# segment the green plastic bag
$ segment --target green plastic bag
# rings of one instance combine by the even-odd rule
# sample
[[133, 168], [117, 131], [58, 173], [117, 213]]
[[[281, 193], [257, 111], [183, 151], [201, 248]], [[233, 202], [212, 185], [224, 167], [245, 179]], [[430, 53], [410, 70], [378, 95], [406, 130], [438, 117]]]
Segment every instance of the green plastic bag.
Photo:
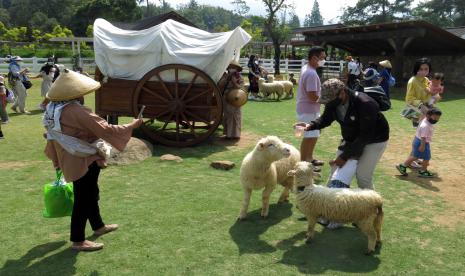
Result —
[[56, 179], [54, 182], [45, 184], [44, 187], [44, 197], [45, 209], [43, 212], [43, 216], [47, 218], [54, 218], [67, 216], [71, 216], [73, 208], [74, 197], [73, 192], [73, 183], [66, 183], [62, 177], [62, 173], [61, 170], [57, 170], [56, 175]]

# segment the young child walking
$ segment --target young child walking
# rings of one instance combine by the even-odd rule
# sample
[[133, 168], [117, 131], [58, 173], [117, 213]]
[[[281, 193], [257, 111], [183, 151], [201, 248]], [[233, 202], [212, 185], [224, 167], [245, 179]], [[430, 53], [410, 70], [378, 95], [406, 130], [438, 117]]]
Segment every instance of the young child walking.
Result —
[[409, 156], [404, 163], [399, 164], [396, 166], [397, 170], [403, 175], [408, 176], [407, 169], [415, 160], [422, 159], [421, 168], [418, 172], [418, 177], [434, 177], [434, 174], [427, 169], [429, 165], [429, 161], [431, 160], [431, 153], [430, 144], [432, 140], [434, 128], [434, 124], [438, 122], [442, 114], [439, 108], [433, 107], [427, 111], [426, 116], [420, 123], [417, 129], [412, 145], [412, 151]]

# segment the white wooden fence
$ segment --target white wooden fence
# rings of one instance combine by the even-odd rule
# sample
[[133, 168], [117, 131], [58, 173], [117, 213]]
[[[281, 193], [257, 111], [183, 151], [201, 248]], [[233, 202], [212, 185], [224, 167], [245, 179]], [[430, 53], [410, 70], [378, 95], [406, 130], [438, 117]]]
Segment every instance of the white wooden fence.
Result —
[[[340, 77], [343, 71], [346, 61], [326, 61], [323, 67], [323, 75], [327, 78], [336, 77]], [[308, 61], [304, 59], [300, 60], [296, 60], [282, 59], [280, 62], [280, 73], [288, 74], [289, 73], [300, 73], [301, 69]], [[260, 59], [260, 66], [267, 70], [271, 74], [275, 72], [274, 67], [274, 59]], [[248, 72], [248, 68], [247, 66], [248, 62], [248, 58], [240, 58], [239, 62], [243, 68], [243, 72]]]
[[[323, 68], [323, 78], [340, 77], [343, 71], [345, 65], [345, 61], [326, 61], [326, 62]], [[285, 74], [292, 73], [299, 73], [301, 69], [307, 62], [307, 60], [298, 60], [282, 59], [280, 62], [280, 72]], [[41, 58], [34, 57], [30, 58], [23, 58], [23, 67], [28, 67], [32, 73], [38, 73], [46, 61], [47, 63], [47, 58]], [[93, 58], [81, 58], [81, 63], [84, 71], [92, 74], [95, 70], [96, 65]], [[274, 67], [274, 59], [261, 59], [259, 64], [271, 74], [275, 72]], [[58, 63], [63, 65], [68, 68], [73, 68], [72, 58], [59, 58]], [[5, 58], [0, 58], [0, 73], [4, 74], [8, 73], [8, 65]], [[247, 62], [248, 64], [248, 58], [240, 58], [239, 62], [243, 68], [243, 72], [248, 73]]]
[[[31, 58], [23, 58], [22, 65], [20, 66], [29, 68], [31, 73], [38, 73], [43, 65], [47, 62], [47, 58], [41, 58], [33, 57]], [[82, 66], [81, 66], [85, 72], [92, 73], [95, 71], [95, 62], [93, 58], [81, 58], [81, 62]], [[72, 58], [59, 58], [58, 63], [63, 65], [67, 68], [73, 69], [73, 62]], [[8, 68], [9, 64], [7, 63], [5, 58], [0, 58], [0, 73], [4, 74], [8, 74]]]

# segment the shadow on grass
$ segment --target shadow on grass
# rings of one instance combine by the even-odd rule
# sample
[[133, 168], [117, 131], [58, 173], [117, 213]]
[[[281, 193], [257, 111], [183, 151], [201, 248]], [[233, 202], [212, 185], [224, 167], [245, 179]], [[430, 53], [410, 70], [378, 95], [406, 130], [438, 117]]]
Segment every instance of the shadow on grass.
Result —
[[[322, 233], [315, 232], [315, 236], [310, 244], [305, 244], [305, 232], [301, 232], [289, 238], [278, 243], [277, 247], [282, 250], [285, 250], [282, 259], [279, 263], [297, 267], [301, 273], [318, 274], [324, 273], [328, 270], [352, 273], [364, 273], [376, 270], [380, 263], [380, 259], [376, 256], [381, 248], [377, 248], [375, 255], [367, 256], [364, 253], [367, 247], [367, 238], [359, 229], [351, 227], [344, 227], [336, 230], [330, 230], [324, 229]], [[299, 245], [294, 245], [299, 241]]]
[[442, 178], [438, 177], [430, 178], [421, 178], [416, 176], [416, 172], [411, 172], [408, 176], [396, 175], [396, 178], [401, 181], [407, 181], [419, 186], [425, 189], [436, 192], [440, 191], [440, 189], [436, 186], [434, 186], [433, 182], [442, 182]]
[[45, 256], [65, 245], [66, 241], [62, 241], [58, 242], [52, 242], [36, 246], [31, 249], [23, 256], [17, 260], [7, 260], [4, 266], [0, 270], [0, 275], [64, 275], [62, 276], [73, 275], [77, 272], [75, 266], [77, 253], [69, 248], [68, 247], [54, 254], [43, 258]]
[[240, 255], [248, 253], [268, 253], [276, 251], [275, 247], [260, 239], [260, 235], [266, 232], [271, 227], [279, 223], [284, 219], [290, 217], [292, 214], [292, 204], [286, 203], [281, 204], [270, 204], [269, 215], [267, 219], [263, 219], [260, 215], [261, 209], [255, 210], [248, 213], [246, 220], [240, 221], [236, 221], [229, 230], [231, 237], [238, 247]]

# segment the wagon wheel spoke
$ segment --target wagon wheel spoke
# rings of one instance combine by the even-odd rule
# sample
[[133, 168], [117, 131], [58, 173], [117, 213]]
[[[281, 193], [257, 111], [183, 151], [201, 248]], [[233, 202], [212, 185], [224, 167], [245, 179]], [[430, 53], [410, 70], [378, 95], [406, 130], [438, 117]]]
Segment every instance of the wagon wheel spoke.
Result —
[[176, 141], [180, 142], [179, 141], [180, 136], [179, 127], [179, 113], [176, 113]]
[[155, 115], [155, 119], [157, 117], [161, 117], [163, 115], [168, 114], [166, 113], [170, 112], [170, 110], [165, 110]]
[[185, 91], [184, 94], [183, 93], [180, 99], [182, 101], [184, 98], [188, 93], [192, 87], [194, 83], [198, 76], [198, 74], [195, 74]]
[[175, 68], [175, 98], [178, 99], [179, 97], [178, 93], [179, 91], [178, 92], [179, 87], [179, 83], [178, 68]]
[[185, 106], [185, 108], [192, 109], [210, 109], [213, 107], [211, 106], [207, 106], [209, 105], [203, 106], [195, 105], [197, 106]]
[[199, 121], [203, 122], [209, 126], [210, 128], [211, 122], [208, 121], [186, 110], [185, 109], [185, 113], [190, 116], [194, 118]]
[[170, 115], [169, 115], [167, 120], [161, 129], [161, 131], [165, 130], [167, 126], [172, 118], [174, 113], [174, 111], [171, 111]]
[[207, 93], [212, 91], [209, 89], [207, 90], [206, 90], [186, 100], [185, 99], [185, 103], [187, 103], [193, 101], [195, 99], [200, 97], [206, 94], [209, 94]]
[[190, 129], [192, 134], [196, 137], [197, 137], [197, 134], [194, 129], [194, 126], [190, 124], [185, 115], [184, 112], [181, 112], [181, 116], [183, 119], [188, 125]]
[[160, 76], [159, 73], [156, 73], [155, 76], [159, 79], [160, 83], [162, 86], [165, 92], [171, 100], [172, 98], [173, 100], [173, 97], [170, 92], [170, 91]]
[[163, 102], [167, 102], [166, 98], [164, 98], [159, 95], [153, 91], [143, 86], [142, 85], [142, 90], [150, 94], [163, 101]]

